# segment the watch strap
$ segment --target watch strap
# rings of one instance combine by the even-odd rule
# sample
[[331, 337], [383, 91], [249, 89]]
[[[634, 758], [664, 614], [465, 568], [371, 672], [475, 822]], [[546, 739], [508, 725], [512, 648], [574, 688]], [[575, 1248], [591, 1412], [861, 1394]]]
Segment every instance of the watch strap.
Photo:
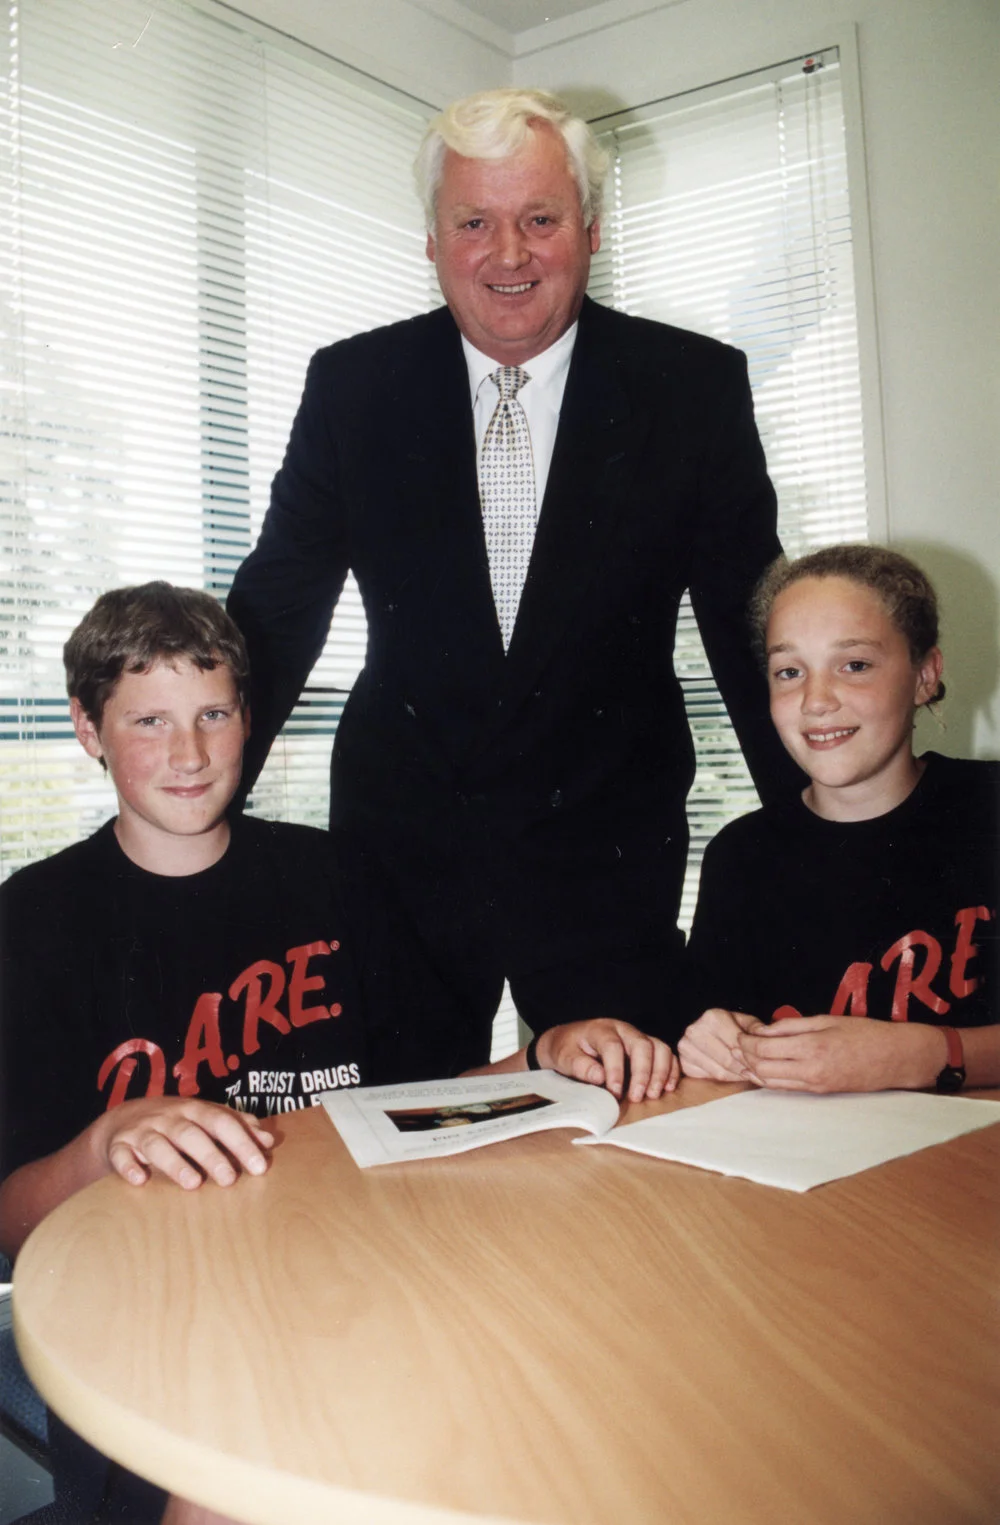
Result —
[[936, 1089], [941, 1092], [954, 1092], [959, 1090], [965, 1085], [966, 1075], [964, 1049], [960, 1033], [954, 1027], [939, 1026], [938, 1030], [944, 1035], [947, 1046], [947, 1062], [936, 1077]]

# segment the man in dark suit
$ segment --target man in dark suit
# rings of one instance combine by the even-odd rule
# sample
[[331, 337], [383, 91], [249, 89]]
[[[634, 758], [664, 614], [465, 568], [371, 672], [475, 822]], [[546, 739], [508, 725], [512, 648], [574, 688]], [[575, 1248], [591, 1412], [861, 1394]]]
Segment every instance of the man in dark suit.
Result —
[[774, 506], [741, 354], [712, 340], [595, 306], [585, 296], [591, 254], [598, 248], [602, 155], [585, 125], [542, 92], [490, 91], [457, 103], [431, 124], [418, 164], [428, 199], [429, 248], [448, 307], [335, 345], [316, 354], [258, 545], [237, 574], [229, 606], [248, 639], [253, 677], [250, 782], [319, 655], [348, 567], [361, 587], [369, 624], [368, 659], [345, 708], [334, 746], [331, 817], [376, 844], [430, 946], [469, 1004], [469, 1045], [455, 1069], [488, 1058], [490, 1022], [506, 975], [521, 1013], [536, 1031], [572, 1017], [611, 1015], [669, 1034], [671, 989], [683, 940], [676, 924], [688, 839], [684, 805], [694, 771], [692, 743], [671, 658], [679, 600], [689, 588], [709, 659], [761, 794], [772, 798], [796, 778], [769, 724], [765, 684], [752, 659], [745, 610], [755, 579], [778, 552]]

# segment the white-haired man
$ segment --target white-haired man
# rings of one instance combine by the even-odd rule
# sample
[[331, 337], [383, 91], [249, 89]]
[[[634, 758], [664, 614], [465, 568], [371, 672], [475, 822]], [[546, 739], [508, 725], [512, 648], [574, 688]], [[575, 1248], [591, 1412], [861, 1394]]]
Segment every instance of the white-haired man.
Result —
[[604, 157], [586, 125], [545, 92], [496, 89], [457, 102], [431, 123], [416, 168], [428, 215], [428, 249], [448, 306], [433, 313], [349, 339], [316, 355], [259, 543], [236, 577], [229, 607], [247, 637], [254, 676], [251, 779], [298, 695], [322, 645], [348, 566], [359, 580], [369, 621], [368, 659], [345, 708], [334, 747], [331, 817], [376, 844], [442, 968], [462, 990], [469, 1009], [468, 1049], [454, 1057], [456, 1070], [488, 1057], [490, 1022], [506, 975], [521, 1013], [536, 1032], [571, 1016], [610, 1014], [670, 1036], [670, 995], [682, 941], [676, 923], [687, 844], [685, 800], [693, 773], [693, 749], [671, 656], [679, 599], [689, 587], [713, 669], [762, 794], [790, 788], [795, 777], [768, 723], [766, 690], [751, 655], [744, 611], [756, 577], [778, 552], [774, 498], [755, 426], [743, 357], [712, 340], [603, 309], [585, 298], [591, 255], [598, 249]]

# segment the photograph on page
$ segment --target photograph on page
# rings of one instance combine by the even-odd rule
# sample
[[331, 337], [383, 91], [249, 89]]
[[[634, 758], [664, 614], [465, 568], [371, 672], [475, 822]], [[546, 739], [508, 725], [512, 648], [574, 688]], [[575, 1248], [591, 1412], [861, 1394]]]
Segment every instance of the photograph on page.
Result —
[[532, 1072], [360, 1088], [324, 1093], [320, 1100], [358, 1165], [363, 1167], [454, 1154], [540, 1130], [576, 1128], [600, 1135], [613, 1128], [619, 1117], [619, 1102], [606, 1090], [544, 1070]]

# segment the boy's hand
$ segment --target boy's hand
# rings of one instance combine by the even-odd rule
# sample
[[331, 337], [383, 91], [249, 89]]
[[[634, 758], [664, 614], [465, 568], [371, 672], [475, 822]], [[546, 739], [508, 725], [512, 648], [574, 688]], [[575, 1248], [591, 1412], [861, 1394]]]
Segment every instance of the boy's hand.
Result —
[[860, 1092], [931, 1086], [947, 1058], [945, 1041], [937, 1028], [925, 1024], [889, 1022], [860, 1017], [825, 1015], [784, 1019], [769, 1026], [756, 1022], [738, 1038], [748, 1078], [766, 1088], [816, 1092]]
[[255, 1117], [218, 1104], [192, 1098], [158, 1097], [127, 1102], [100, 1117], [92, 1126], [92, 1142], [101, 1158], [102, 1170], [114, 1170], [132, 1185], [143, 1185], [155, 1171], [187, 1191], [198, 1188], [206, 1178], [221, 1186], [232, 1185], [241, 1169], [258, 1176], [266, 1171], [274, 1138]]
[[720, 1008], [710, 1008], [687, 1028], [678, 1045], [678, 1052], [684, 1074], [688, 1077], [734, 1083], [753, 1079], [740, 1045], [741, 1036], [744, 1032], [769, 1030], [752, 1017]]
[[627, 1058], [630, 1074], [627, 1100], [634, 1102], [656, 1098], [675, 1089], [680, 1076], [680, 1068], [676, 1057], [667, 1044], [643, 1033], [629, 1023], [611, 1019], [593, 1019], [554, 1026], [539, 1037], [536, 1052], [539, 1064], [586, 1083], [603, 1086], [621, 1100]]

